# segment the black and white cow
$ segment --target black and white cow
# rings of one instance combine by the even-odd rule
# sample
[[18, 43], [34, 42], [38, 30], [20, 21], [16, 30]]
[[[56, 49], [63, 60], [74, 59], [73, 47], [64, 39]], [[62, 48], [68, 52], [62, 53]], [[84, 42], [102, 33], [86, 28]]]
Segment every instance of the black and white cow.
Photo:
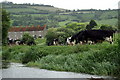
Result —
[[75, 45], [75, 41], [72, 41], [71, 43], [71, 38], [73, 37], [68, 37], [66, 40], [67, 45]]
[[53, 45], [59, 45], [59, 41], [58, 38], [57, 38], [53, 40]]
[[101, 42], [106, 40], [110, 42], [111, 44], [113, 41], [113, 34], [116, 32], [113, 30], [83, 30], [85, 31], [80, 31], [80, 32], [76, 34], [71, 37], [71, 41], [69, 42], [74, 42], [72, 41], [76, 40], [76, 44], [81, 42], [84, 43], [88, 43], [88, 41], [93, 41], [91, 42], [96, 43], [100, 41], [101, 41]]

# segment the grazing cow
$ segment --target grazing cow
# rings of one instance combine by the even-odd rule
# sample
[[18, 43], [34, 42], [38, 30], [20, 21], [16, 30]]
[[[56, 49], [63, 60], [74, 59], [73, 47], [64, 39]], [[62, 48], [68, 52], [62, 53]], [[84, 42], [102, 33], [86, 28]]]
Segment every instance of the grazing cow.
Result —
[[[72, 36], [71, 41], [72, 42], [74, 40], [76, 40], [76, 45], [78, 42], [79, 44], [81, 40], [82, 43], [88, 43], [88, 41], [92, 41], [92, 43], [97, 43], [97, 42], [106, 40], [110, 42], [111, 44], [113, 42], [112, 37], [113, 39], [113, 34], [116, 32], [112, 30], [84, 30], [86, 31], [81, 31], [78, 33]], [[108, 39], [109, 37], [109, 41]]]
[[87, 30], [83, 32], [84, 40], [85, 38], [86, 42], [89, 40], [94, 41], [92, 42], [96, 43], [100, 40], [103, 41], [107, 39], [105, 38], [110, 38], [112, 40], [106, 40], [109, 41], [111, 44], [113, 42], [112, 37], [113, 39], [113, 34], [116, 32], [112, 30]]
[[15, 43], [13, 39], [8, 39], [8, 45], [12, 45], [15, 44]]
[[75, 41], [71, 42], [71, 37], [68, 37], [66, 43], [67, 41], [67, 45], [75, 45], [75, 42], [73, 42]]
[[53, 40], [53, 45], [58, 45], [59, 43], [58, 39], [57, 38]]
[[75, 40], [75, 44], [79, 44], [77, 43], [83, 44], [83, 42], [85, 42], [83, 37], [85, 37], [81, 34], [85, 31], [80, 31], [80, 32], [76, 34], [71, 37], [70, 42], [74, 42]]
[[24, 45], [26, 43], [22, 40], [21, 40], [17, 43], [20, 45]]
[[48, 42], [47, 45], [50, 46], [54, 44], [52, 42]]
[[29, 42], [26, 44], [30, 46], [32, 45], [36, 45], [37, 44], [33, 41]]

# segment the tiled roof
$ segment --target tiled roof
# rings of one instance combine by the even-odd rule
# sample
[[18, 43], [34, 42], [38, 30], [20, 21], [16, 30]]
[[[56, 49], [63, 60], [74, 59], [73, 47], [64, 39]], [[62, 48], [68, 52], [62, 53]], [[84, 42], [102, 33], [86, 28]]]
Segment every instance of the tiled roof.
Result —
[[9, 30], [9, 32], [15, 32], [28, 31], [43, 31], [45, 29], [46, 25], [42, 26], [42, 27], [38, 25], [39, 26], [33, 27], [35, 26], [30, 27], [26, 26], [27, 27], [11, 27]]

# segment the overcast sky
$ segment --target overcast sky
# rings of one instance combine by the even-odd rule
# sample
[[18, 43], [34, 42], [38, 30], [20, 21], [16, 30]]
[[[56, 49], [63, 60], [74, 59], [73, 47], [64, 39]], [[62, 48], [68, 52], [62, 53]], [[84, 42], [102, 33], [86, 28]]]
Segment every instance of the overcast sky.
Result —
[[32, 3], [41, 4], [52, 5], [59, 8], [70, 9], [70, 10], [75, 9], [92, 9], [90, 8], [97, 9], [109, 9], [107, 8], [113, 9], [117, 9], [118, 7], [118, 3], [120, 0], [0, 0], [1, 1], [9, 1], [15, 3]]

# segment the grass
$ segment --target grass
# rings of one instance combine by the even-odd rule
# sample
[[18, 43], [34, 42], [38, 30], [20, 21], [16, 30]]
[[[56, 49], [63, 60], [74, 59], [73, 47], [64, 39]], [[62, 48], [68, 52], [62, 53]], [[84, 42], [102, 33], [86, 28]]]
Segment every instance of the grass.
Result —
[[114, 26], [118, 24], [118, 19], [109, 19], [105, 20], [103, 20], [97, 21], [99, 20], [95, 21], [99, 24], [105, 24]]
[[[29, 66], [38, 66], [36, 67], [52, 70], [62, 71], [79, 72], [92, 74], [103, 75], [109, 75], [113, 76], [117, 75], [115, 74], [120, 72], [116, 72], [117, 71], [120, 69], [118, 68], [120, 64], [119, 65], [119, 60], [117, 59], [120, 59], [116, 56], [119, 56], [120, 58], [119, 51], [118, 49], [117, 51], [117, 45], [110, 45], [106, 43], [104, 43], [102, 44], [95, 45], [89, 46], [83, 45], [86, 49], [83, 48], [83, 47], [76, 52], [75, 52], [70, 49], [74, 49], [73, 50], [78, 48], [78, 46], [71, 47], [71, 45], [69, 48], [67, 47], [62, 47], [64, 48], [62, 52], [62, 50], [59, 46], [57, 47], [53, 46], [49, 48], [49, 49], [50, 50], [45, 50], [47, 51], [51, 51], [52, 52], [51, 50], [53, 49], [55, 50], [56, 52], [50, 53], [47, 55], [37, 59], [35, 61], [31, 61], [26, 65]], [[70, 50], [67, 52], [63, 51], [67, 49], [69, 49]], [[57, 53], [57, 50], [59, 47], [59, 51]], [[79, 50], [83, 49], [85, 50], [82, 51]], [[81, 47], [80, 45], [79, 47]], [[103, 48], [104, 46], [104, 50]], [[57, 49], [55, 49], [56, 47]], [[77, 51], [76, 49], [75, 51]], [[50, 48], [52, 48], [52, 49], [51, 49]]]
[[35, 43], [38, 45], [40, 45], [43, 46], [41, 45], [45, 46], [46, 45], [45, 41], [46, 43], [46, 39], [44, 38], [39, 38], [35, 40]]
[[57, 11], [58, 10], [65, 10], [63, 9], [53, 7], [49, 7], [37, 6], [31, 6], [30, 8], [41, 10], [47, 10], [53, 12]]
[[25, 12], [40, 12], [36, 10], [31, 8], [10, 8], [12, 9], [7, 9], [8, 12], [12, 13], [15, 12], [13, 13]]
[[[26, 45], [22, 46], [11, 46], [13, 47], [5, 46], [3, 48], [3, 59], [6, 60], [14, 61], [19, 62], [26, 64], [26, 66], [35, 67], [51, 70], [64, 71], [75, 72], [82, 73], [86, 73], [100, 75], [116, 76], [120, 76], [119, 74], [120, 74], [119, 70], [120, 70], [120, 49], [120, 40], [117, 40], [116, 38], [116, 42], [113, 44], [109, 44], [108, 42], [104, 42], [100, 44], [88, 45], [84, 45], [66, 46], [47, 46], [43, 45], [29, 46]], [[36, 42], [39, 43], [44, 43], [45, 39], [37, 39]]]

